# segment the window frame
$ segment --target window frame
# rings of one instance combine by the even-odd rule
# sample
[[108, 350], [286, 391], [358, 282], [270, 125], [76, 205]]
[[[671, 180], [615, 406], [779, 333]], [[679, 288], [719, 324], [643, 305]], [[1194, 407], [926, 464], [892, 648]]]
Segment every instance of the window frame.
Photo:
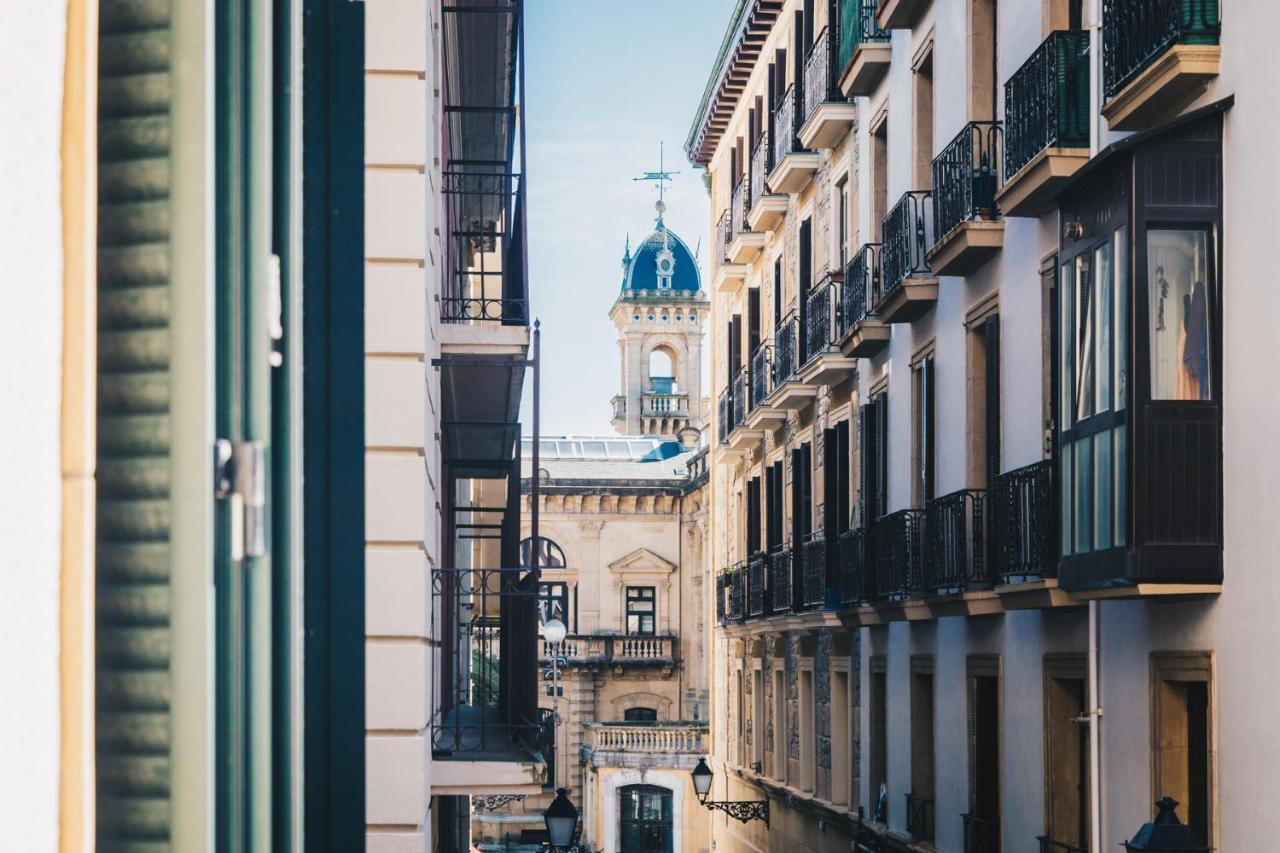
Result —
[[[625, 589], [625, 630], [627, 636], [657, 636], [657, 588], [653, 586], [628, 585]], [[642, 627], [637, 630], [632, 630], [632, 616], [637, 616], [639, 626], [643, 626], [643, 621], [646, 616], [651, 620], [650, 628], [646, 631]], [[651, 604], [650, 610], [633, 609], [633, 605], [641, 605], [646, 603]]]
[[[1162, 698], [1162, 689], [1166, 684], [1189, 683], [1202, 683], [1207, 685], [1206, 731], [1206, 780], [1207, 790], [1206, 801], [1207, 845], [1212, 849], [1219, 849], [1217, 834], [1218, 819], [1216, 798], [1218, 789], [1217, 706], [1214, 652], [1210, 651], [1157, 651], [1150, 654], [1150, 697], [1151, 801], [1171, 793], [1164, 768], [1165, 750], [1160, 746], [1165, 720]], [[1178, 817], [1184, 823], [1190, 822], [1189, 803], [1183, 795]]]

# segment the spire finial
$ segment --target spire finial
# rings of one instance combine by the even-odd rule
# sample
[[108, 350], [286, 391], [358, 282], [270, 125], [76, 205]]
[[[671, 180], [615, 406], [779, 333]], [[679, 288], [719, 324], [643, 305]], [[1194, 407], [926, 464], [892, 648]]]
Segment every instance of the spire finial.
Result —
[[659, 199], [655, 205], [657, 216], [656, 223], [660, 228], [664, 226], [663, 215], [666, 209], [665, 200], [665, 184], [680, 172], [665, 170], [664, 151], [664, 143], [660, 142], [660, 150], [659, 169], [655, 171], [647, 171], [642, 176], [632, 179], [636, 181], [651, 181], [656, 183], [659, 191]]

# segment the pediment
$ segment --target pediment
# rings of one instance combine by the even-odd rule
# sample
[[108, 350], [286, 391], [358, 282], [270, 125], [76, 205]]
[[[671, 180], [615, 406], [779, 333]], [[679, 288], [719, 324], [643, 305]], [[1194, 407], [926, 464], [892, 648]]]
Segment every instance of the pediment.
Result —
[[620, 573], [653, 574], [668, 574], [674, 572], [678, 566], [645, 548], [640, 548], [621, 558], [609, 564], [610, 571]]

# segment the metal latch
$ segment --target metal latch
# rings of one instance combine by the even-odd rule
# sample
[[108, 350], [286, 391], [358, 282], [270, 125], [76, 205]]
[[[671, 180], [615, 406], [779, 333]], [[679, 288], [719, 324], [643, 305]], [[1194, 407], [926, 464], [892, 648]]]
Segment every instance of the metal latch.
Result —
[[237, 562], [247, 557], [263, 557], [266, 553], [266, 502], [265, 495], [266, 473], [265, 444], [259, 440], [235, 444], [225, 439], [218, 439], [215, 444], [214, 474], [216, 499], [229, 501], [231, 522], [231, 558]]

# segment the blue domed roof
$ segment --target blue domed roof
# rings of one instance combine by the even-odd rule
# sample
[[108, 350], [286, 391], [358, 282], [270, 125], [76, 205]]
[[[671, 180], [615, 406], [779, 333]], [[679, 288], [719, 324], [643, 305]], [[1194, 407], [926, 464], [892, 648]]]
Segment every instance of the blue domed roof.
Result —
[[[656, 291], [666, 289], [695, 293], [701, 289], [700, 274], [695, 257], [683, 240], [659, 222], [656, 230], [639, 245], [627, 266], [622, 286], [623, 291]], [[665, 281], [669, 276], [669, 284], [660, 287], [660, 277]]]

